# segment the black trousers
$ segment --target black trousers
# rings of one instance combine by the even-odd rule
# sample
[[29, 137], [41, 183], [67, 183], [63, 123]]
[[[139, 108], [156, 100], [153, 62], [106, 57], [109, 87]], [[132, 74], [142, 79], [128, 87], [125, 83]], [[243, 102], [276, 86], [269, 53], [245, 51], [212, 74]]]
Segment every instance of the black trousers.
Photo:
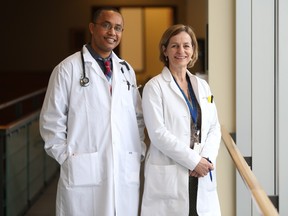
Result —
[[196, 207], [197, 201], [197, 196], [198, 182], [198, 178], [190, 176], [189, 177], [189, 216], [198, 216]]

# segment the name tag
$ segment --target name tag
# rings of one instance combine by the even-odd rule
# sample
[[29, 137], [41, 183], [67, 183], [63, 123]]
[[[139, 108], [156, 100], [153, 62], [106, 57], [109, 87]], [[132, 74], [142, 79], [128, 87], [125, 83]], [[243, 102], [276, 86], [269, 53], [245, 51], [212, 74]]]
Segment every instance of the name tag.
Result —
[[200, 144], [198, 143], [194, 143], [194, 145], [193, 150], [197, 152], [199, 154], [200, 154], [201, 148]]
[[199, 140], [200, 130], [196, 130], [196, 131], [193, 135], [194, 143], [193, 150], [195, 150], [199, 155], [200, 153], [200, 149], [201, 151]]

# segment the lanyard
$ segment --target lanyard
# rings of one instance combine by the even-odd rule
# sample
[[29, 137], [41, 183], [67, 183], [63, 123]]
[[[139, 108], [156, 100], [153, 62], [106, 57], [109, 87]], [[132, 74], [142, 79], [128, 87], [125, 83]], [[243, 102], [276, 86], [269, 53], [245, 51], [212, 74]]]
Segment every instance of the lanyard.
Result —
[[186, 102], [189, 108], [190, 114], [192, 118], [195, 127], [197, 130], [197, 114], [198, 116], [197, 107], [197, 103], [195, 95], [193, 91], [193, 89], [189, 78], [187, 74], [186, 76], [186, 79], [188, 83], [188, 86], [189, 94], [192, 100], [192, 104], [191, 104], [183, 91], [178, 84], [174, 77], [173, 77], [175, 82], [180, 90], [185, 99]]

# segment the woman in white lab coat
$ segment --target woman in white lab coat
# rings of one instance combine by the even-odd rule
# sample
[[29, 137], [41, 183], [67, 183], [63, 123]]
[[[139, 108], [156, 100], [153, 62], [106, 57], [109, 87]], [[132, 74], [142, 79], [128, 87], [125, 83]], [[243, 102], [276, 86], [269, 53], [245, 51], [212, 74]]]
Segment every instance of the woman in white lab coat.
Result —
[[146, 157], [145, 168], [145, 180], [141, 216], [190, 216], [194, 215], [205, 216], [221, 216], [216, 185], [216, 159], [220, 143], [221, 134], [214, 100], [207, 82], [190, 73], [186, 68], [193, 66], [198, 56], [198, 47], [195, 35], [190, 26], [179, 25], [172, 26], [165, 31], [159, 44], [160, 52], [160, 59], [165, 65], [161, 73], [150, 80], [144, 87], [142, 101], [144, 119], [151, 143]]
[[[131, 66], [116, 56], [112, 49], [118, 45], [121, 37], [123, 21], [118, 11], [104, 9], [95, 18], [95, 23], [90, 23], [89, 28], [92, 35], [91, 44], [82, 46], [83, 59], [80, 51], [68, 57], [55, 67], [52, 73], [47, 90], [40, 117], [40, 131], [45, 143], [45, 151], [61, 165], [60, 178], [58, 184], [56, 206], [56, 215], [75, 216], [83, 215], [88, 216], [137, 216], [139, 207], [139, 176], [141, 156], [145, 155], [144, 134], [144, 122], [142, 116], [141, 99], [137, 88], [135, 74]], [[95, 54], [93, 50], [103, 57], [109, 55], [112, 63], [113, 73], [111, 84], [107, 79], [98, 63], [91, 54]], [[100, 39], [103, 48], [97, 47]]]

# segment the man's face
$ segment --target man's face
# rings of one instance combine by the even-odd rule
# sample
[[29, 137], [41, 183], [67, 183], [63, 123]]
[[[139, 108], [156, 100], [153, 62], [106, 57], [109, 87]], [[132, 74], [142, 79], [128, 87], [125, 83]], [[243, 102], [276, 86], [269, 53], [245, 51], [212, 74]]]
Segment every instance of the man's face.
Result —
[[118, 46], [121, 40], [123, 28], [123, 20], [122, 15], [114, 11], [102, 11], [95, 23], [90, 23], [89, 25], [89, 29], [92, 37], [91, 38], [91, 44], [93, 48], [100, 56], [104, 58], [108, 57], [113, 49], [117, 46]]

